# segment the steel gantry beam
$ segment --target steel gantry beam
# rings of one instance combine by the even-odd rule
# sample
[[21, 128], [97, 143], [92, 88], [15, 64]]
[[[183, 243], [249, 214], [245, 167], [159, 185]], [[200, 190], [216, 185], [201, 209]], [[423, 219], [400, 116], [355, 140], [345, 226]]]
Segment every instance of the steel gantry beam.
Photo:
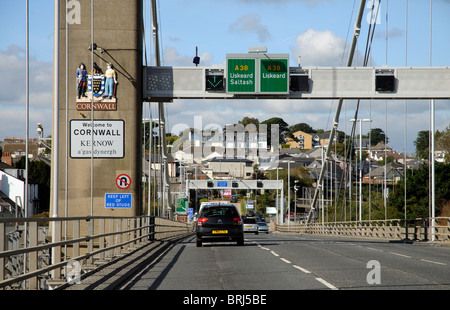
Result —
[[[289, 78], [290, 88], [287, 94], [235, 93], [226, 92], [227, 74], [225, 69], [193, 67], [159, 67], [149, 66], [144, 68], [144, 98], [149, 101], [171, 101], [175, 99], [332, 99], [450, 99], [450, 67], [302, 67], [289, 67]], [[217, 81], [214, 85], [221, 82], [223, 87], [213, 90], [207, 89], [207, 81], [210, 76], [215, 76]]]
[[243, 180], [237, 179], [235, 180], [187, 180], [187, 189], [198, 190], [203, 189], [207, 189], [211, 190], [216, 189], [231, 189], [240, 190], [244, 189], [248, 190], [259, 189], [270, 189], [283, 190], [283, 180]]
[[277, 212], [278, 223], [284, 223], [285, 206], [284, 197], [284, 180], [249, 180], [235, 179], [233, 180], [186, 180], [186, 196], [189, 197], [189, 190], [254, 190], [271, 189], [280, 190], [280, 198], [276, 204]]

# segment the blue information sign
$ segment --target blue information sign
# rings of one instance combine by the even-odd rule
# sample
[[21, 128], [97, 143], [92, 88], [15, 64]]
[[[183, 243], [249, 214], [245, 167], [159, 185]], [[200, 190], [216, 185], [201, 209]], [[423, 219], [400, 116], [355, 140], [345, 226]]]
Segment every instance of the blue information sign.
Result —
[[108, 208], [131, 208], [132, 206], [132, 194], [124, 194], [110, 193], [106, 193], [105, 196], [105, 207]]
[[217, 187], [228, 187], [228, 182], [226, 181], [218, 181], [217, 183]]

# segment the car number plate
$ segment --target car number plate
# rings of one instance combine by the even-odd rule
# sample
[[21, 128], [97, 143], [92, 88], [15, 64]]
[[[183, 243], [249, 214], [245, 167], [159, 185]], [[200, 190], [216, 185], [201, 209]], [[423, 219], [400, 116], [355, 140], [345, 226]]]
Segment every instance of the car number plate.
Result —
[[228, 230], [213, 230], [212, 233], [215, 234], [227, 234], [228, 232]]
[[253, 228], [253, 226], [246, 226], [246, 228]]

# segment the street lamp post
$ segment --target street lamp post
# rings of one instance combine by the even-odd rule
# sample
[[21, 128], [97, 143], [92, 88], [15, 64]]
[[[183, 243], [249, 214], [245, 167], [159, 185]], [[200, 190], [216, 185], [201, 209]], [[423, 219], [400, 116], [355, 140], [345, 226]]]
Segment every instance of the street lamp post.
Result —
[[352, 119], [349, 121], [354, 122], [356, 121], [359, 122], [359, 167], [359, 183], [360, 181], [359, 190], [359, 221], [363, 220], [362, 219], [362, 170], [363, 170], [361, 165], [362, 159], [362, 122], [371, 122], [371, 119]]
[[[287, 160], [289, 161], [280, 161], [283, 163], [287, 163], [288, 165], [288, 187], [287, 185], [288, 193], [288, 201], [287, 206], [289, 214], [290, 214], [290, 164], [291, 162], [294, 163], [294, 161]], [[288, 218], [288, 226], [290, 221]]]

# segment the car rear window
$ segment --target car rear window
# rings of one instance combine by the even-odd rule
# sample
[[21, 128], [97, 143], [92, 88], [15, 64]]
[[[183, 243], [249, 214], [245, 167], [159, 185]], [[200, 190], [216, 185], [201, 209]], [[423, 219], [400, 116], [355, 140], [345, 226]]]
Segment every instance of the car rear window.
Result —
[[239, 216], [238, 212], [234, 206], [205, 206], [202, 211], [200, 217], [223, 216]]
[[257, 222], [255, 218], [245, 218], [243, 221], [243, 223], [248, 224], [257, 224]]

